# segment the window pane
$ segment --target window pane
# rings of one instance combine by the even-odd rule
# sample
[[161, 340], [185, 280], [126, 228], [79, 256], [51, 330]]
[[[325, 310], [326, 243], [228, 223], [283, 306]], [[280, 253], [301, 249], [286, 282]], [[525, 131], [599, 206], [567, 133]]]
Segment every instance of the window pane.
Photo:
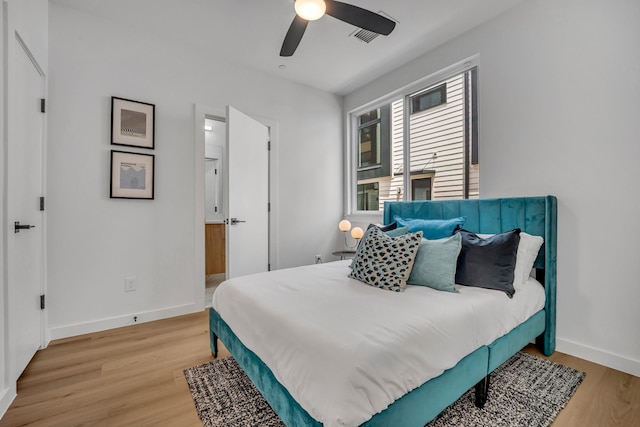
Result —
[[375, 211], [379, 210], [379, 183], [370, 183], [366, 184], [359, 184], [357, 194], [357, 209], [361, 211], [366, 211], [368, 210]]
[[359, 166], [360, 168], [378, 165], [380, 162], [380, 123], [375, 123], [377, 124], [370, 125], [360, 129], [359, 134]]
[[381, 110], [377, 109], [371, 111], [364, 114], [359, 117], [359, 125], [362, 125], [372, 121], [380, 119], [380, 111]]
[[430, 89], [422, 93], [411, 97], [412, 113], [416, 113], [447, 103], [447, 87], [446, 83], [438, 86], [432, 89]]
[[384, 191], [380, 192], [380, 204], [382, 207], [385, 201], [398, 201], [403, 200], [404, 195], [403, 186], [404, 167], [403, 128], [403, 111], [404, 99], [401, 98], [391, 103], [391, 135], [392, 165], [389, 185], [384, 187]]
[[460, 74], [447, 80], [446, 82], [411, 99], [415, 109], [416, 101], [423, 103], [420, 107], [430, 105], [440, 97], [440, 88], [446, 89], [447, 94], [441, 98], [447, 98], [447, 103], [436, 109], [427, 109], [418, 114], [409, 115], [410, 160], [409, 158], [410, 171], [411, 175], [426, 174], [433, 174], [433, 181], [431, 198], [436, 199], [460, 199], [465, 198], [465, 117], [464, 74]]
[[414, 179], [411, 181], [412, 185], [412, 196], [411, 200], [431, 200], [431, 178], [424, 178], [420, 179]]

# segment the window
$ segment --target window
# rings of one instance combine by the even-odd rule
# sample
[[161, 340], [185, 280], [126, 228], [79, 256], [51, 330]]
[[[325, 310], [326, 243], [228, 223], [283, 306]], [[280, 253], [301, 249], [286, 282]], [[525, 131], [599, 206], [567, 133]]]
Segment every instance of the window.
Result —
[[374, 210], [378, 210], [379, 200], [379, 183], [374, 183], [362, 184], [358, 184], [357, 199], [358, 210], [365, 211]]
[[363, 211], [382, 210], [385, 201], [478, 198], [479, 194], [479, 180], [477, 108], [477, 68], [468, 62], [465, 66], [459, 66], [455, 72], [442, 72], [436, 77], [385, 97], [383, 103], [375, 108], [371, 107], [351, 113], [352, 137], [351, 145], [355, 158], [351, 167], [357, 170], [350, 188], [352, 210]]
[[418, 179], [412, 179], [411, 183], [412, 189], [412, 195], [411, 200], [431, 200], [431, 178], [422, 178]]
[[380, 165], [380, 127], [381, 123], [380, 114], [380, 108], [364, 114], [359, 117], [359, 128], [358, 132], [359, 136], [359, 168], [363, 168]]
[[447, 94], [446, 84], [442, 84], [434, 88], [430, 89], [420, 94], [414, 95], [411, 98], [411, 113], [414, 114], [446, 103], [446, 92]]
[[357, 173], [359, 181], [367, 181], [372, 179], [389, 175], [391, 167], [390, 152], [391, 147], [390, 134], [390, 107], [386, 105], [373, 110], [368, 111], [358, 116], [357, 126], [358, 156]]

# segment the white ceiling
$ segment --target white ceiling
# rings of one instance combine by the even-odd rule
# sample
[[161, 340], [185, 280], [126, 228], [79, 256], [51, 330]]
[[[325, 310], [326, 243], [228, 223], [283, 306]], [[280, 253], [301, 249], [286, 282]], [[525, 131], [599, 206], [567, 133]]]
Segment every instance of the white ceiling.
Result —
[[52, 2], [81, 10], [105, 19], [191, 44], [205, 52], [223, 57], [227, 60], [340, 95], [346, 94], [480, 24], [489, 20], [522, 2], [518, 0], [350, 0], [343, 1], [376, 12], [382, 11], [399, 23], [389, 36], [379, 36], [368, 44], [349, 36], [355, 31], [355, 27], [329, 16], [310, 22], [298, 49], [292, 57], [282, 58], [279, 53], [283, 39], [295, 14], [292, 0], [52, 0]]

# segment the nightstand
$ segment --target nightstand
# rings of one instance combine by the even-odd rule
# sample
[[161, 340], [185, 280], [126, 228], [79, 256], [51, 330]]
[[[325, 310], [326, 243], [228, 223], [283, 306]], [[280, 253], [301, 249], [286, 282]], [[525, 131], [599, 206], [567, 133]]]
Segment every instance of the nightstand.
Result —
[[350, 250], [345, 250], [341, 251], [338, 251], [332, 252], [332, 255], [340, 257], [340, 260], [344, 260], [344, 259], [353, 257], [355, 255], [356, 251]]

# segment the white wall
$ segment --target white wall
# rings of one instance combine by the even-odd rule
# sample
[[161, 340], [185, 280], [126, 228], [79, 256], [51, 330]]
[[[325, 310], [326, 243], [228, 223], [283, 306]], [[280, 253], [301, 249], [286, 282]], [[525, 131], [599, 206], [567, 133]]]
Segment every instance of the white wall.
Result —
[[635, 223], [640, 214], [640, 202], [637, 197], [640, 121], [640, 58], [638, 54], [640, 3], [632, 0], [601, 1], [595, 0], [538, 0], [527, 2], [504, 15], [463, 35], [345, 97], [345, 110], [349, 110], [476, 53], [480, 53], [479, 86], [481, 197], [554, 194], [558, 197], [558, 262], [557, 349], [640, 376], [640, 309], [640, 283], [636, 267], [640, 232]]
[[[204, 283], [196, 283], [201, 272], [194, 272], [195, 242], [205, 237], [195, 235], [194, 162], [194, 104], [211, 106], [222, 111], [228, 103], [245, 112], [275, 121], [278, 126], [277, 163], [281, 167], [273, 173], [279, 185], [276, 212], [279, 232], [276, 236], [278, 267], [313, 263], [315, 253], [329, 254], [336, 242], [328, 238], [342, 210], [341, 188], [342, 136], [341, 98], [336, 96], [233, 65], [217, 57], [215, 42], [206, 54], [188, 46], [107, 22], [54, 3], [50, 4], [50, 96], [48, 176], [49, 196], [49, 325], [54, 338], [131, 323], [134, 314], [142, 321], [197, 310], [204, 297]], [[117, 96], [156, 104], [156, 191], [154, 201], [109, 199], [109, 151], [124, 147], [110, 146], [110, 96]], [[137, 276], [138, 291], [124, 293], [124, 277]], [[170, 23], [172, 17], [155, 16]]]
[[7, 191], [5, 177], [6, 164], [7, 130], [11, 125], [7, 120], [7, 114], [12, 105], [5, 105], [12, 87], [12, 73], [8, 72], [12, 66], [17, 45], [15, 34], [18, 33], [46, 75], [48, 71], [47, 38], [47, 23], [48, 0], [9, 0], [1, 2], [0, 21], [0, 55], [2, 62], [0, 69], [0, 90], [3, 102], [0, 106], [0, 162], [2, 169], [0, 176], [0, 198], [2, 205], [0, 212], [0, 237], [2, 241], [0, 249], [0, 418], [16, 395], [16, 384], [11, 367], [14, 359], [13, 350], [10, 345], [12, 332], [9, 328], [8, 309], [8, 287], [6, 267], [7, 253], [7, 234], [8, 228], [3, 225], [11, 222], [5, 217], [6, 213]]

